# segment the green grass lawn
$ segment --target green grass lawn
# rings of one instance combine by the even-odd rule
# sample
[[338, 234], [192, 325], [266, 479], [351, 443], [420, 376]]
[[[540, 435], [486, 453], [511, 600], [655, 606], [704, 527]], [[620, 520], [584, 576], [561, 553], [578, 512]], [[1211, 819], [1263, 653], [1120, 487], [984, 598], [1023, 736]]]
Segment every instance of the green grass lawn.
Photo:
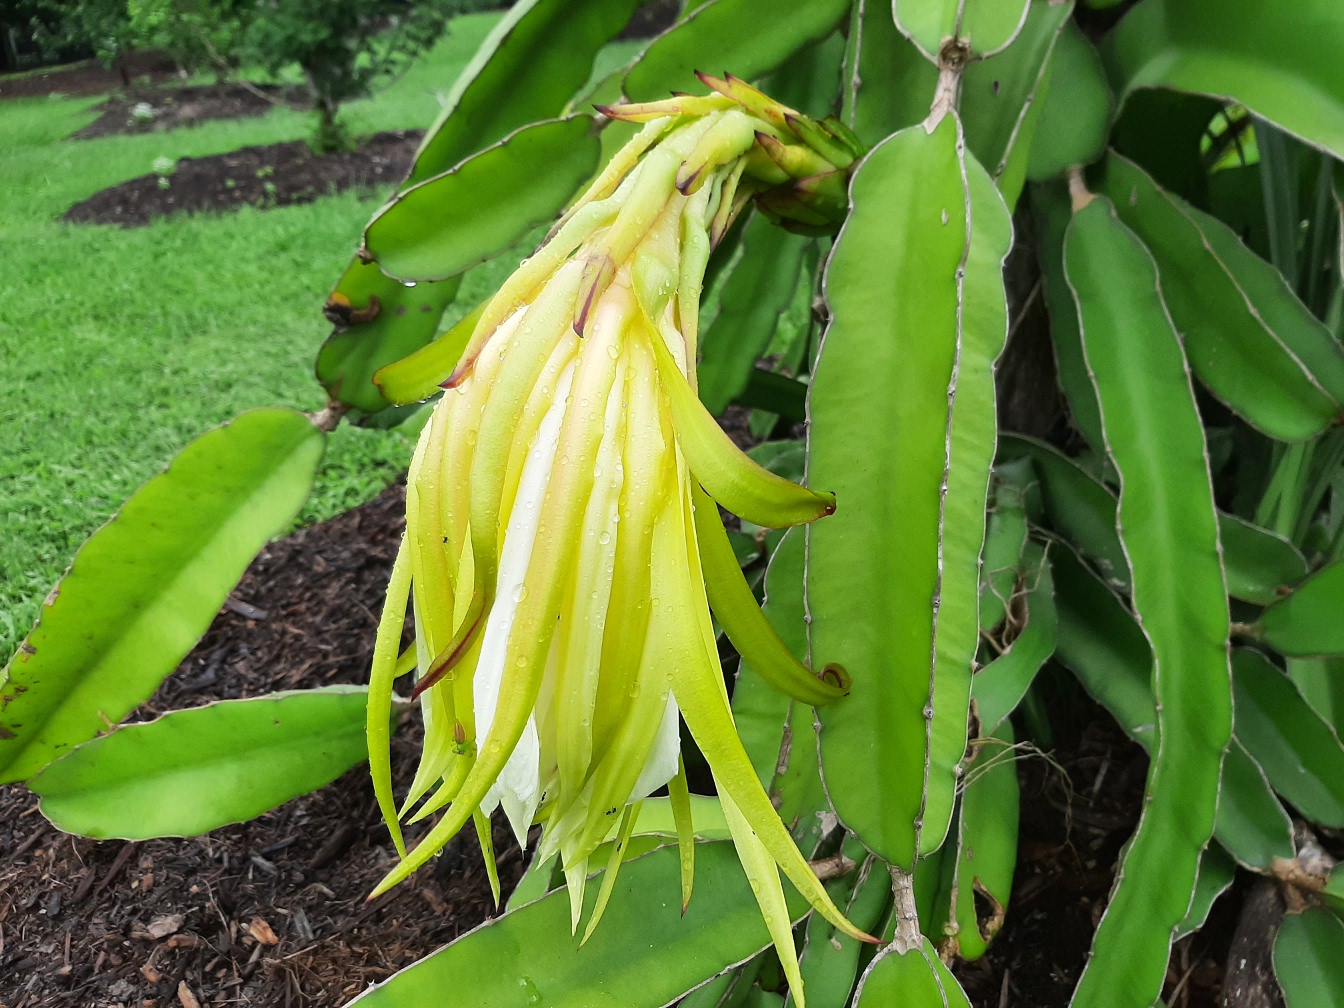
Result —
[[[0, 100], [0, 243], [5, 249], [0, 308], [0, 660], [7, 658], [36, 615], [36, 608], [85, 538], [190, 439], [250, 407], [279, 404], [312, 411], [325, 399], [311, 372], [313, 356], [329, 329], [318, 311], [381, 194], [342, 194], [302, 206], [219, 215], [179, 215], [136, 230], [61, 223], [63, 210], [103, 188], [148, 172], [155, 158], [210, 155], [248, 146], [304, 138], [312, 125], [308, 115], [281, 108], [259, 118], [213, 122], [174, 132], [73, 141], [65, 137], [94, 119], [98, 97]], [[346, 110], [353, 132], [428, 126], [456, 75], [499, 15], [459, 17], [448, 36], [391, 89]], [[409, 459], [409, 447], [397, 433], [343, 427], [336, 430], [302, 521], [319, 521], [370, 498], [390, 482]], [[491, 278], [478, 276], [462, 293], [484, 296]], [[482, 268], [502, 273], [507, 262]]]

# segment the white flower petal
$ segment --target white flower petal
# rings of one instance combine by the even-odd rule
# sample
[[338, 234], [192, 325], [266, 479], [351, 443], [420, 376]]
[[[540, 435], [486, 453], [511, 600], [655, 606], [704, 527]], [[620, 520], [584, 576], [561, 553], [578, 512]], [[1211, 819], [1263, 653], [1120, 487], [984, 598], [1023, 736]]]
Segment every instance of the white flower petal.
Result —
[[673, 695], [669, 693], [664, 715], [660, 723], [655, 741], [629, 799], [630, 804], [642, 800], [677, 775], [680, 749], [679, 722], [679, 709]]

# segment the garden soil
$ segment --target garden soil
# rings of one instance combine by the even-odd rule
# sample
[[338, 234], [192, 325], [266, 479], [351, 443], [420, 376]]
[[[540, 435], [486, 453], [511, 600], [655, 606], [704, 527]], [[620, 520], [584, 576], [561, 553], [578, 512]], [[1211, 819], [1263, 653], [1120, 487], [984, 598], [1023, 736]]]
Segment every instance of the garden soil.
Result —
[[177, 160], [170, 175], [147, 174], [105, 189], [70, 208], [62, 218], [74, 223], [115, 224], [124, 227], [146, 226], [156, 217], [179, 212], [228, 211], [247, 205], [267, 209], [278, 206], [311, 202], [330, 193], [352, 188], [366, 188], [399, 182], [409, 167], [423, 133], [415, 129], [377, 133], [363, 141], [356, 149], [316, 156], [304, 140], [242, 148], [229, 153]]
[[[477, 844], [469, 831], [443, 856], [386, 895], [365, 905], [366, 895], [395, 861], [362, 766], [336, 782], [254, 820], [196, 838], [99, 842], [61, 834], [42, 819], [34, 796], [18, 785], [0, 787], [0, 1006], [7, 1008], [184, 1008], [224, 1004], [273, 1008], [335, 1007], [496, 914]], [[1073, 727], [1057, 725], [1052, 758], [1030, 757], [1017, 763], [1023, 790], [1022, 834], [1013, 899], [1003, 930], [984, 960], [955, 967], [976, 1008], [1063, 1008], [1085, 960], [1092, 933], [1112, 884], [1115, 859], [1137, 818], [1145, 769], [1143, 753], [1097, 708], [1081, 697]], [[402, 524], [402, 488], [394, 487], [358, 509], [270, 544], [255, 560], [201, 642], [133, 719], [146, 720], [168, 710], [287, 689], [366, 681], [374, 629]], [[1214, 1008], [1240, 899], [1236, 889], [1218, 902], [1208, 928], [1177, 945], [1167, 987], [1182, 1008]], [[394, 764], [400, 788], [408, 785], [419, 743], [419, 719], [410, 713], [394, 739]], [[493, 837], [506, 895], [522, 872], [524, 855], [501, 820]]]
[[[71, 139], [93, 139], [112, 135], [160, 132], [191, 126], [214, 119], [228, 119], [262, 115], [278, 105], [299, 109], [310, 108], [311, 101], [303, 90], [297, 87], [281, 88], [269, 85], [245, 85], [233, 83], [176, 88], [135, 88], [125, 93], [114, 94], [95, 108], [100, 113], [96, 120], [71, 135]], [[147, 118], [131, 114], [133, 110], [145, 110]]]

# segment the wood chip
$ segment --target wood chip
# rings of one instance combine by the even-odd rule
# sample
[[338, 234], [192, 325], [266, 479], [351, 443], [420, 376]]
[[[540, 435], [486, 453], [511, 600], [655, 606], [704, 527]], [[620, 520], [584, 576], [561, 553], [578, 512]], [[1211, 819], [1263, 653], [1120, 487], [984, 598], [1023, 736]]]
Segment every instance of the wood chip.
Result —
[[185, 981], [181, 981], [178, 986], [177, 993], [178, 998], [183, 1008], [200, 1008], [200, 1003]]
[[269, 924], [259, 916], [254, 916], [246, 927], [247, 932], [262, 945], [278, 945], [279, 940]]
[[150, 937], [154, 939], [160, 939], [176, 933], [181, 927], [185, 919], [183, 914], [174, 914], [156, 917], [151, 921], [146, 930]]

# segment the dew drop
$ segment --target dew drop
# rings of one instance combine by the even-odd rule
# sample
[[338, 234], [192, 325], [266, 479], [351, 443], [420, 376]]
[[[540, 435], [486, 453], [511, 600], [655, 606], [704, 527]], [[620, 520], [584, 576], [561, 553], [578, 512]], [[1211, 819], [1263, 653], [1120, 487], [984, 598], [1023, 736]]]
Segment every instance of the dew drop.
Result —
[[619, 358], [620, 352], [618, 347], [614, 344], [609, 344], [607, 348], [607, 352], [610, 358], [614, 360]]
[[525, 600], [528, 594], [528, 589], [526, 585], [520, 584], [513, 591], [512, 595], [514, 602], [521, 603]]
[[416, 282], [412, 281], [405, 281], [402, 285], [408, 288], [413, 288], [416, 286]]
[[598, 540], [601, 545], [605, 545], [609, 544], [611, 540], [611, 536], [609, 532], [604, 531], [599, 535]]

